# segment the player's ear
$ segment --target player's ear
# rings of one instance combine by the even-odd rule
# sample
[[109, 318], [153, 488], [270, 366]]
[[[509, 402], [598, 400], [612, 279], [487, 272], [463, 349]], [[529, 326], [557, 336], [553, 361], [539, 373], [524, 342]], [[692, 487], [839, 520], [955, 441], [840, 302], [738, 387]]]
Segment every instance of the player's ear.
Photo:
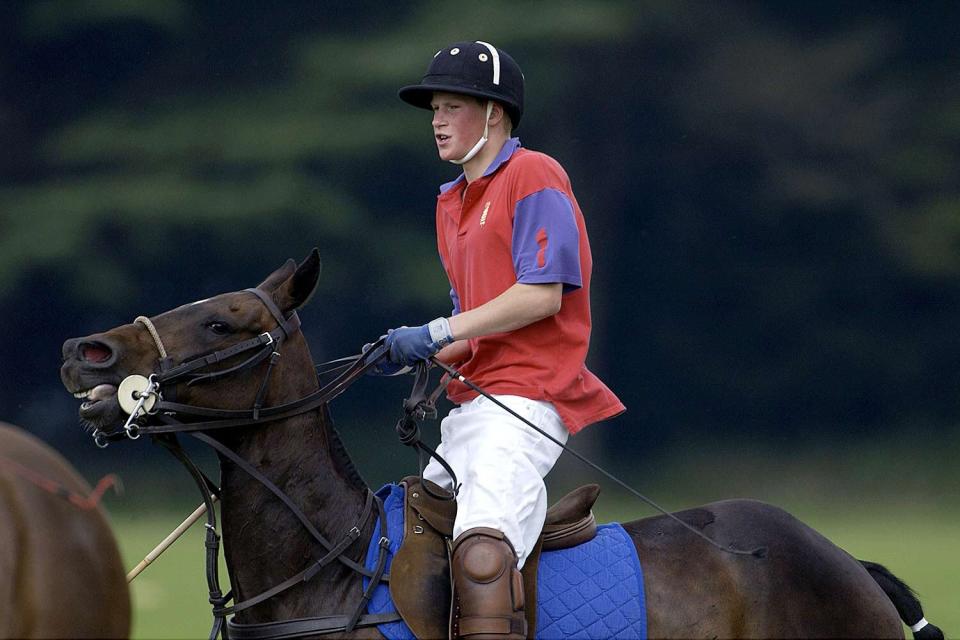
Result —
[[492, 101], [492, 106], [489, 119], [488, 121], [490, 125], [495, 125], [500, 123], [503, 119], [505, 115], [505, 112], [501, 104], [495, 101]]

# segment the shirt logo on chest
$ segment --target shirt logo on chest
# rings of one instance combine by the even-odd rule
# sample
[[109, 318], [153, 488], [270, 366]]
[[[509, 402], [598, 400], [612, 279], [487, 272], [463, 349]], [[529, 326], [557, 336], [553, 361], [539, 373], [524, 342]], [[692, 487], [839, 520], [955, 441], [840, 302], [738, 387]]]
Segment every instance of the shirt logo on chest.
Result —
[[488, 212], [491, 205], [490, 201], [486, 202], [480, 218], [480, 225], [482, 228], [485, 224]]

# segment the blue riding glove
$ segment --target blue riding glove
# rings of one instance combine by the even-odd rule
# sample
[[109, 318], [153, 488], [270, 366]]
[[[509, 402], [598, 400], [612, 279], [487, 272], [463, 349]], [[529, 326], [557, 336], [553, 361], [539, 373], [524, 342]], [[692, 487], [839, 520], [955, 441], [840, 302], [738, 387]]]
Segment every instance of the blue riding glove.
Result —
[[427, 324], [416, 327], [401, 327], [388, 332], [386, 344], [389, 349], [389, 358], [391, 362], [401, 365], [412, 365], [428, 359], [439, 351], [443, 347], [453, 342], [454, 340], [447, 318], [440, 317]]
[[[412, 367], [395, 363], [389, 360], [389, 354], [385, 353], [375, 365], [366, 371], [366, 375], [377, 376], [394, 376], [404, 374], [412, 371]], [[367, 353], [373, 347], [373, 343], [366, 343], [362, 349], [362, 355]], [[381, 339], [387, 337], [381, 335]]]

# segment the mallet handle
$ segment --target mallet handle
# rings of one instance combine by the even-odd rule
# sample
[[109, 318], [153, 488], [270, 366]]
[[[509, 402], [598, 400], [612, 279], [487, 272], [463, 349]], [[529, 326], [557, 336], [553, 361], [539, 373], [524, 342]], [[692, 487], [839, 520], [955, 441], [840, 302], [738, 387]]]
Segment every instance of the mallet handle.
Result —
[[[155, 560], [165, 551], [197, 521], [206, 513], [206, 505], [202, 504], [175, 529], [168, 535], [135, 567], [127, 574], [127, 579], [128, 583], [132, 582], [143, 570]], [[213, 503], [217, 501], [217, 496], [211, 496]]]

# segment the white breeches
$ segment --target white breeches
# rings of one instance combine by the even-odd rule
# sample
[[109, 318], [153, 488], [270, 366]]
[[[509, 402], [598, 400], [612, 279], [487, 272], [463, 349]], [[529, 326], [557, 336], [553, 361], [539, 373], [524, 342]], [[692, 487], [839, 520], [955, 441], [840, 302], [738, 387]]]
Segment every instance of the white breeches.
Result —
[[[466, 530], [476, 527], [489, 527], [503, 532], [517, 553], [521, 568], [532, 550], [542, 529], [547, 508], [546, 488], [543, 479], [552, 468], [562, 452], [561, 448], [484, 397], [481, 396], [454, 409], [441, 421], [441, 442], [436, 451], [453, 467], [461, 486], [457, 499], [458, 508], [453, 533], [455, 539]], [[565, 443], [569, 434], [552, 404], [511, 395], [496, 395], [497, 399], [560, 442]], [[424, 473], [424, 477], [447, 489], [452, 489], [451, 478], [438, 462], [431, 460]]]

